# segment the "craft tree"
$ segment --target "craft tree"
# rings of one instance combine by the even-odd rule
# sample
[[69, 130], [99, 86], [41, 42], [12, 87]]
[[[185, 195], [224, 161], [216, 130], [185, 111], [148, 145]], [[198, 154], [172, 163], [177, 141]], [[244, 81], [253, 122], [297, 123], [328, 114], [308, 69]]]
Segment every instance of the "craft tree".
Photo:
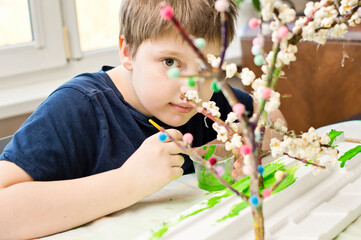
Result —
[[[217, 160], [212, 158], [206, 160], [194, 152], [190, 146], [193, 138], [191, 134], [185, 134], [182, 142], [175, 142], [183, 151], [202, 164], [224, 185], [245, 201], [249, 202], [254, 220], [255, 239], [259, 240], [264, 239], [264, 221], [262, 209], [263, 200], [271, 195], [273, 190], [285, 179], [286, 174], [279, 171], [275, 173], [276, 183], [270, 188], [264, 188], [262, 175], [264, 171], [261, 160], [264, 155], [261, 146], [266, 128], [270, 128], [283, 136], [282, 138], [272, 138], [270, 145], [272, 156], [277, 157], [285, 155], [309, 166], [314, 168], [315, 173], [330, 166], [334, 166], [338, 159], [338, 150], [331, 146], [332, 142], [328, 135], [319, 136], [312, 126], [306, 133], [298, 134], [288, 130], [281, 118], [274, 122], [270, 121], [269, 114], [280, 106], [280, 94], [275, 90], [279, 78], [284, 75], [282, 68], [296, 60], [297, 44], [301, 41], [313, 41], [319, 44], [325, 44], [328, 37], [342, 37], [348, 32], [348, 26], [354, 26], [361, 22], [358, 11], [361, 5], [361, 0], [325, 0], [307, 3], [303, 16], [296, 19], [296, 11], [280, 0], [267, 0], [253, 1], [260, 17], [250, 19], [249, 24], [250, 28], [259, 28], [259, 34], [253, 41], [252, 51], [255, 65], [261, 67], [263, 74], [258, 79], [250, 69], [244, 68], [238, 73], [236, 63], [227, 64], [224, 60], [227, 44], [227, 12], [231, 3], [226, 0], [217, 0], [214, 5], [221, 17], [223, 39], [219, 57], [211, 55], [204, 55], [201, 50], [206, 44], [205, 40], [201, 38], [197, 39], [187, 34], [185, 30], [173, 14], [173, 9], [164, 2], [161, 7], [160, 12], [162, 18], [173, 22], [183, 38], [195, 52], [201, 62], [201, 71], [195, 76], [182, 76], [179, 68], [171, 68], [168, 73], [169, 78], [184, 78], [188, 85], [194, 88], [181, 97], [186, 102], [200, 113], [214, 121], [212, 127], [218, 133], [217, 139], [225, 144], [227, 150], [232, 151], [236, 159], [241, 159], [243, 163], [242, 168], [244, 175], [250, 176], [251, 181], [249, 197], [238, 191], [222, 178], [224, 171], [221, 167], [215, 167]], [[221, 121], [219, 109], [213, 101], [203, 102], [198, 96], [199, 83], [206, 79], [213, 79], [211, 86], [214, 92], [222, 91], [233, 111], [228, 114], [226, 121]], [[227, 79], [238, 77], [243, 85], [252, 87], [254, 100], [258, 106], [252, 117], [248, 119], [245, 106], [237, 100], [233, 91], [228, 84]], [[273, 46], [270, 52], [264, 52], [263, 44], [265, 35], [271, 35]], [[162, 128], [153, 122], [158, 129], [164, 133], [160, 138], [163, 142], [167, 138], [174, 141]], [[327, 155], [327, 161], [320, 162], [320, 158]], [[242, 1], [233, 1], [237, 3]]]

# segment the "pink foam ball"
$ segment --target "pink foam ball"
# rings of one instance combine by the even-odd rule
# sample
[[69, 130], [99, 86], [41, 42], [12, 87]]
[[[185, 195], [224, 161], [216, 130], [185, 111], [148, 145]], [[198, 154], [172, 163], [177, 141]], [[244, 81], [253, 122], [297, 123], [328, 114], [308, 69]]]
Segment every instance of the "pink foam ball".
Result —
[[190, 143], [188, 144], [192, 143], [193, 139], [194, 139], [192, 134], [191, 133], [187, 133], [183, 135], [183, 141], [186, 143]]
[[229, 7], [229, 3], [225, 0], [217, 0], [215, 4], [215, 9], [219, 12], [223, 12], [227, 11]]
[[244, 105], [240, 103], [236, 103], [233, 107], [232, 109], [233, 111], [234, 112], [239, 115], [242, 115], [245, 111], [245, 107]]
[[251, 18], [248, 23], [249, 27], [252, 28], [257, 28], [259, 25], [258, 19], [256, 18]]
[[253, 166], [248, 165], [244, 165], [242, 169], [244, 174], [247, 175], [251, 175], [253, 170], [252, 167]]
[[163, 19], [168, 20], [172, 18], [173, 14], [173, 8], [171, 6], [167, 5], [166, 5], [162, 7], [160, 11], [160, 14]]
[[263, 88], [261, 92], [261, 94], [262, 98], [267, 99], [269, 99], [272, 91], [270, 88], [266, 87], [267, 88]]
[[289, 30], [286, 26], [282, 26], [278, 29], [277, 34], [278, 32], [278, 37], [281, 39], [286, 37], [288, 35], [289, 31]]
[[252, 43], [255, 47], [256, 45], [260, 45], [261, 41], [259, 37], [255, 37], [252, 42]]
[[245, 156], [250, 154], [252, 150], [251, 146], [250, 146], [246, 144], [242, 145], [240, 150], [242, 155]]
[[222, 176], [223, 175], [225, 170], [224, 169], [222, 166], [216, 166], [215, 169], [215, 173], [216, 171], [217, 175]]
[[266, 198], [270, 196], [271, 196], [272, 192], [271, 189], [267, 188], [265, 188], [262, 193], [262, 195], [265, 199]]

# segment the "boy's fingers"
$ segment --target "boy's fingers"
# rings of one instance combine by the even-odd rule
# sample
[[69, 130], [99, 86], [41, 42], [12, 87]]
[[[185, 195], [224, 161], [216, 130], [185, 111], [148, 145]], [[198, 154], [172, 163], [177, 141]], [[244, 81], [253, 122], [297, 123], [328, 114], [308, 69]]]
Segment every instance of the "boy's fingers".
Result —
[[179, 155], [175, 155], [170, 158], [170, 163], [172, 167], [180, 167], [184, 164], [184, 160], [185, 161], [183, 156]]
[[167, 134], [168, 134], [173, 138], [176, 140], [182, 140], [183, 136], [183, 135], [179, 130], [175, 129], [168, 129], [166, 130]]
[[243, 174], [242, 169], [235, 169], [233, 170], [232, 170], [231, 174], [233, 178], [235, 178]]
[[[183, 153], [182, 149], [175, 143], [173, 142], [164, 142], [163, 145], [164, 143], [164, 148], [166, 152], [167, 153], [171, 155], [176, 155], [180, 153]], [[181, 146], [182, 145], [184, 144], [180, 142]]]
[[242, 166], [242, 161], [241, 163], [242, 159], [239, 159], [235, 161], [234, 164], [234, 168], [236, 169], [240, 169]]
[[182, 176], [184, 171], [183, 170], [182, 168], [178, 167], [174, 167], [171, 169], [171, 173], [173, 177], [173, 180], [178, 178]]

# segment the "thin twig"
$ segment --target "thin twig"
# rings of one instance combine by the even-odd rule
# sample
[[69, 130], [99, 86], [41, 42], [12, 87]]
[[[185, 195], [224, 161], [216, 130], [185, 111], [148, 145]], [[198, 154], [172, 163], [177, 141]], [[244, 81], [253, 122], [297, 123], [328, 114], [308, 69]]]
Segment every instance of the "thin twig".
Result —
[[206, 108], [201, 107], [195, 103], [191, 101], [190, 101], [184, 96], [179, 97], [184, 101], [189, 104], [198, 112], [202, 114], [210, 119], [214, 122], [218, 123], [221, 126], [225, 127], [229, 135], [233, 135], [235, 133], [232, 128], [221, 119], [214, 116], [205, 109]]
[[201, 60], [206, 67], [208, 71], [212, 72], [212, 67], [208, 62], [206, 58], [202, 52], [195, 46], [193, 42], [188, 35], [185, 30], [177, 19], [173, 16], [172, 16], [171, 20], [178, 29], [180, 33], [184, 39], [191, 47]]
[[274, 184], [271, 188], [271, 191], [275, 191], [273, 190], [276, 189], [284, 180], [287, 176], [288, 174], [284, 172], [284, 173], [281, 179]]
[[284, 155], [285, 155], [296, 160], [306, 164], [312, 165], [316, 167], [318, 167], [323, 169], [327, 168], [325, 166], [316, 164], [311, 162], [309, 162], [306, 160], [291, 156], [287, 153], [284, 153]]

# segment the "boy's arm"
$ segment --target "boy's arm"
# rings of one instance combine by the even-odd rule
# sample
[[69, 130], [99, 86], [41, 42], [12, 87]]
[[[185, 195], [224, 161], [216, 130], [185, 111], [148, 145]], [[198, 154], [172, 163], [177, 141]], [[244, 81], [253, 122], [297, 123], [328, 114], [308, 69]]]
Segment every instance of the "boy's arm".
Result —
[[[0, 239], [19, 239], [40, 237], [66, 230], [86, 223], [103, 216], [127, 207], [158, 190], [175, 178], [180, 177], [183, 173], [181, 166], [185, 161], [179, 154], [179, 148], [172, 142], [161, 143], [158, 139], [157, 133], [144, 141], [140, 148], [131, 156], [121, 168], [98, 174], [73, 180], [51, 181], [44, 182], [34, 181], [19, 167], [7, 161], [0, 161]], [[171, 129], [170, 134], [178, 135], [177, 139], [181, 138], [181, 133]]]

